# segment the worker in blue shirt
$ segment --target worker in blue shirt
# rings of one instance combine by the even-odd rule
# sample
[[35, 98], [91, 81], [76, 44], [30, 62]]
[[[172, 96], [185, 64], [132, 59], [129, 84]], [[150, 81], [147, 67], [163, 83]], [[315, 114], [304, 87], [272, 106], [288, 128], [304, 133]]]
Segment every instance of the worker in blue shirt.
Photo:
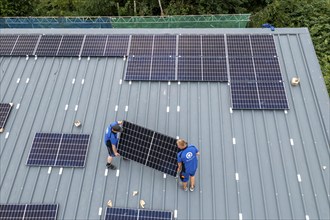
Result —
[[190, 191], [194, 191], [195, 185], [195, 174], [198, 166], [198, 162], [197, 155], [200, 155], [199, 150], [193, 145], [188, 145], [186, 141], [184, 139], [181, 139], [177, 140], [177, 145], [180, 150], [178, 153], [177, 157], [178, 165], [177, 173], [181, 172], [180, 173], [180, 178], [183, 183], [183, 190], [187, 192], [188, 188], [187, 184], [189, 179], [190, 179]]
[[123, 121], [116, 121], [112, 123], [111, 123], [106, 130], [106, 132], [104, 138], [105, 143], [107, 147], [108, 153], [108, 155], [106, 167], [114, 170], [117, 169], [116, 166], [113, 165], [112, 162], [113, 157], [120, 156], [120, 155], [117, 151], [118, 137], [118, 133], [122, 132], [123, 130], [122, 126], [121, 128], [122, 122]]

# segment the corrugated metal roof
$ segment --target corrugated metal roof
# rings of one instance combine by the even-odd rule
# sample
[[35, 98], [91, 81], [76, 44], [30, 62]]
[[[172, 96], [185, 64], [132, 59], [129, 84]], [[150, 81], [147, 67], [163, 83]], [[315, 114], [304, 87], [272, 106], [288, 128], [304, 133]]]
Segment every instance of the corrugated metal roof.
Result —
[[[173, 34], [188, 33], [200, 34], [211, 33], [227, 34], [232, 33], [270, 33], [274, 35], [290, 108], [286, 111], [260, 110], [231, 110], [230, 90], [227, 83], [195, 82], [123, 82], [126, 61], [121, 58], [52, 58], [0, 57], [1, 71], [1, 102], [14, 102], [14, 107], [1, 136], [0, 167], [1, 192], [0, 203], [59, 203], [58, 219], [103, 219], [107, 201], [112, 200], [114, 207], [138, 208], [140, 199], [145, 200], [147, 209], [165, 210], [174, 212], [179, 219], [328, 219], [330, 215], [330, 161], [329, 137], [330, 115], [329, 98], [308, 30], [302, 29], [277, 29], [273, 32], [267, 29], [177, 29], [75, 30], [57, 29], [51, 30], [15, 29], [1, 30], [1, 33], [167, 33]], [[174, 137], [179, 136], [199, 147], [201, 154], [196, 178], [197, 184], [195, 192], [183, 192], [176, 179], [137, 163], [116, 158], [114, 163], [119, 166], [119, 171], [105, 170], [107, 151], [103, 142], [104, 131], [110, 122], [121, 118]], [[29, 167], [25, 165], [35, 132], [88, 133], [92, 134], [85, 168]], [[295, 87], [290, 85], [290, 79], [295, 76], [301, 77], [301, 84]], [[73, 125], [75, 119], [82, 121], [82, 126], [78, 128]], [[131, 196], [134, 190], [140, 193], [136, 196]]]

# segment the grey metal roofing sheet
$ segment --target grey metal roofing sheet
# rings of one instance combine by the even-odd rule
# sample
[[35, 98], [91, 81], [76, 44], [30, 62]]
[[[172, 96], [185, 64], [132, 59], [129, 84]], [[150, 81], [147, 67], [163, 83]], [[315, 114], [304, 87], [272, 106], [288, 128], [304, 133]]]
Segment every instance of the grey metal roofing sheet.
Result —
[[[179, 219], [329, 219], [330, 213], [330, 161], [329, 137], [330, 117], [329, 99], [308, 30], [301, 29], [276, 29], [273, 33], [266, 29], [108, 29], [69, 30], [65, 29], [3, 29], [0, 33], [94, 33], [125, 33], [167, 33], [171, 34], [190, 33], [198, 34], [213, 33], [225, 34], [230, 33], [270, 33], [274, 35], [290, 108], [286, 111], [230, 110], [231, 103], [228, 83], [194, 82], [128, 82], [122, 80], [126, 61], [121, 58], [82, 58], [6, 57], [0, 57], [1, 71], [1, 102], [14, 102], [14, 108], [1, 135], [0, 162], [0, 203], [59, 203], [58, 219], [103, 219], [107, 201], [112, 200], [114, 207], [138, 208], [140, 199], [145, 200], [148, 209], [173, 211]], [[103, 136], [106, 126], [116, 119], [124, 119], [174, 137], [179, 136], [198, 146], [201, 153], [196, 179], [197, 183], [195, 192], [185, 192], [179, 188], [177, 180], [137, 163], [116, 158], [114, 162], [119, 168], [118, 172], [110, 170], [106, 174], [105, 167], [107, 152], [103, 142]], [[30, 167], [25, 165], [35, 132], [91, 133], [91, 140], [85, 168], [64, 168]], [[302, 81], [298, 87], [290, 86], [290, 79], [298, 75]], [[83, 125], [78, 128], [72, 125], [77, 118]], [[134, 190], [140, 193], [136, 196], [131, 196]]]

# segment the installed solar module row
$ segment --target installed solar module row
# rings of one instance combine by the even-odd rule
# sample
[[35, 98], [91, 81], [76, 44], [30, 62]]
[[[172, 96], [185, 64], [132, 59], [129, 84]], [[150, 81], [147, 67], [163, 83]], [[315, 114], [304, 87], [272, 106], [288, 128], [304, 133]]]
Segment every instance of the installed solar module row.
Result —
[[57, 215], [58, 208], [58, 204], [0, 204], [0, 219], [7, 220], [11, 220], [9, 219], [16, 220], [38, 220], [36, 219], [45, 220], [55, 220]]
[[117, 208], [112, 208], [108, 207], [106, 211], [105, 220], [172, 220], [172, 213], [168, 211], [159, 211], [151, 210], [137, 209]]
[[125, 121], [123, 123], [123, 131], [120, 136], [118, 147], [118, 152], [124, 157], [132, 160], [155, 169], [167, 174], [174, 176], [176, 176], [177, 162], [177, 155], [178, 149], [176, 145], [176, 139], [159, 133], [135, 124]]
[[12, 103], [0, 103], [0, 133], [4, 131], [4, 128], [10, 113], [13, 105]]

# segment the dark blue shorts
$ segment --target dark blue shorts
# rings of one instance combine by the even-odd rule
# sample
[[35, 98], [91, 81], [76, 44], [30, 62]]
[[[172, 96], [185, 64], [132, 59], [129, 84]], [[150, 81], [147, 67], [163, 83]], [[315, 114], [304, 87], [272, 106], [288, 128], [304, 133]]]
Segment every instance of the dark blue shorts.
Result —
[[109, 156], [111, 157], [115, 157], [112, 147], [112, 145], [110, 141], [108, 140], [106, 143], [107, 148]]
[[180, 174], [180, 178], [182, 182], [188, 182], [190, 176], [195, 176], [196, 170], [195, 171], [191, 172], [193, 171], [187, 172], [181, 172]]

